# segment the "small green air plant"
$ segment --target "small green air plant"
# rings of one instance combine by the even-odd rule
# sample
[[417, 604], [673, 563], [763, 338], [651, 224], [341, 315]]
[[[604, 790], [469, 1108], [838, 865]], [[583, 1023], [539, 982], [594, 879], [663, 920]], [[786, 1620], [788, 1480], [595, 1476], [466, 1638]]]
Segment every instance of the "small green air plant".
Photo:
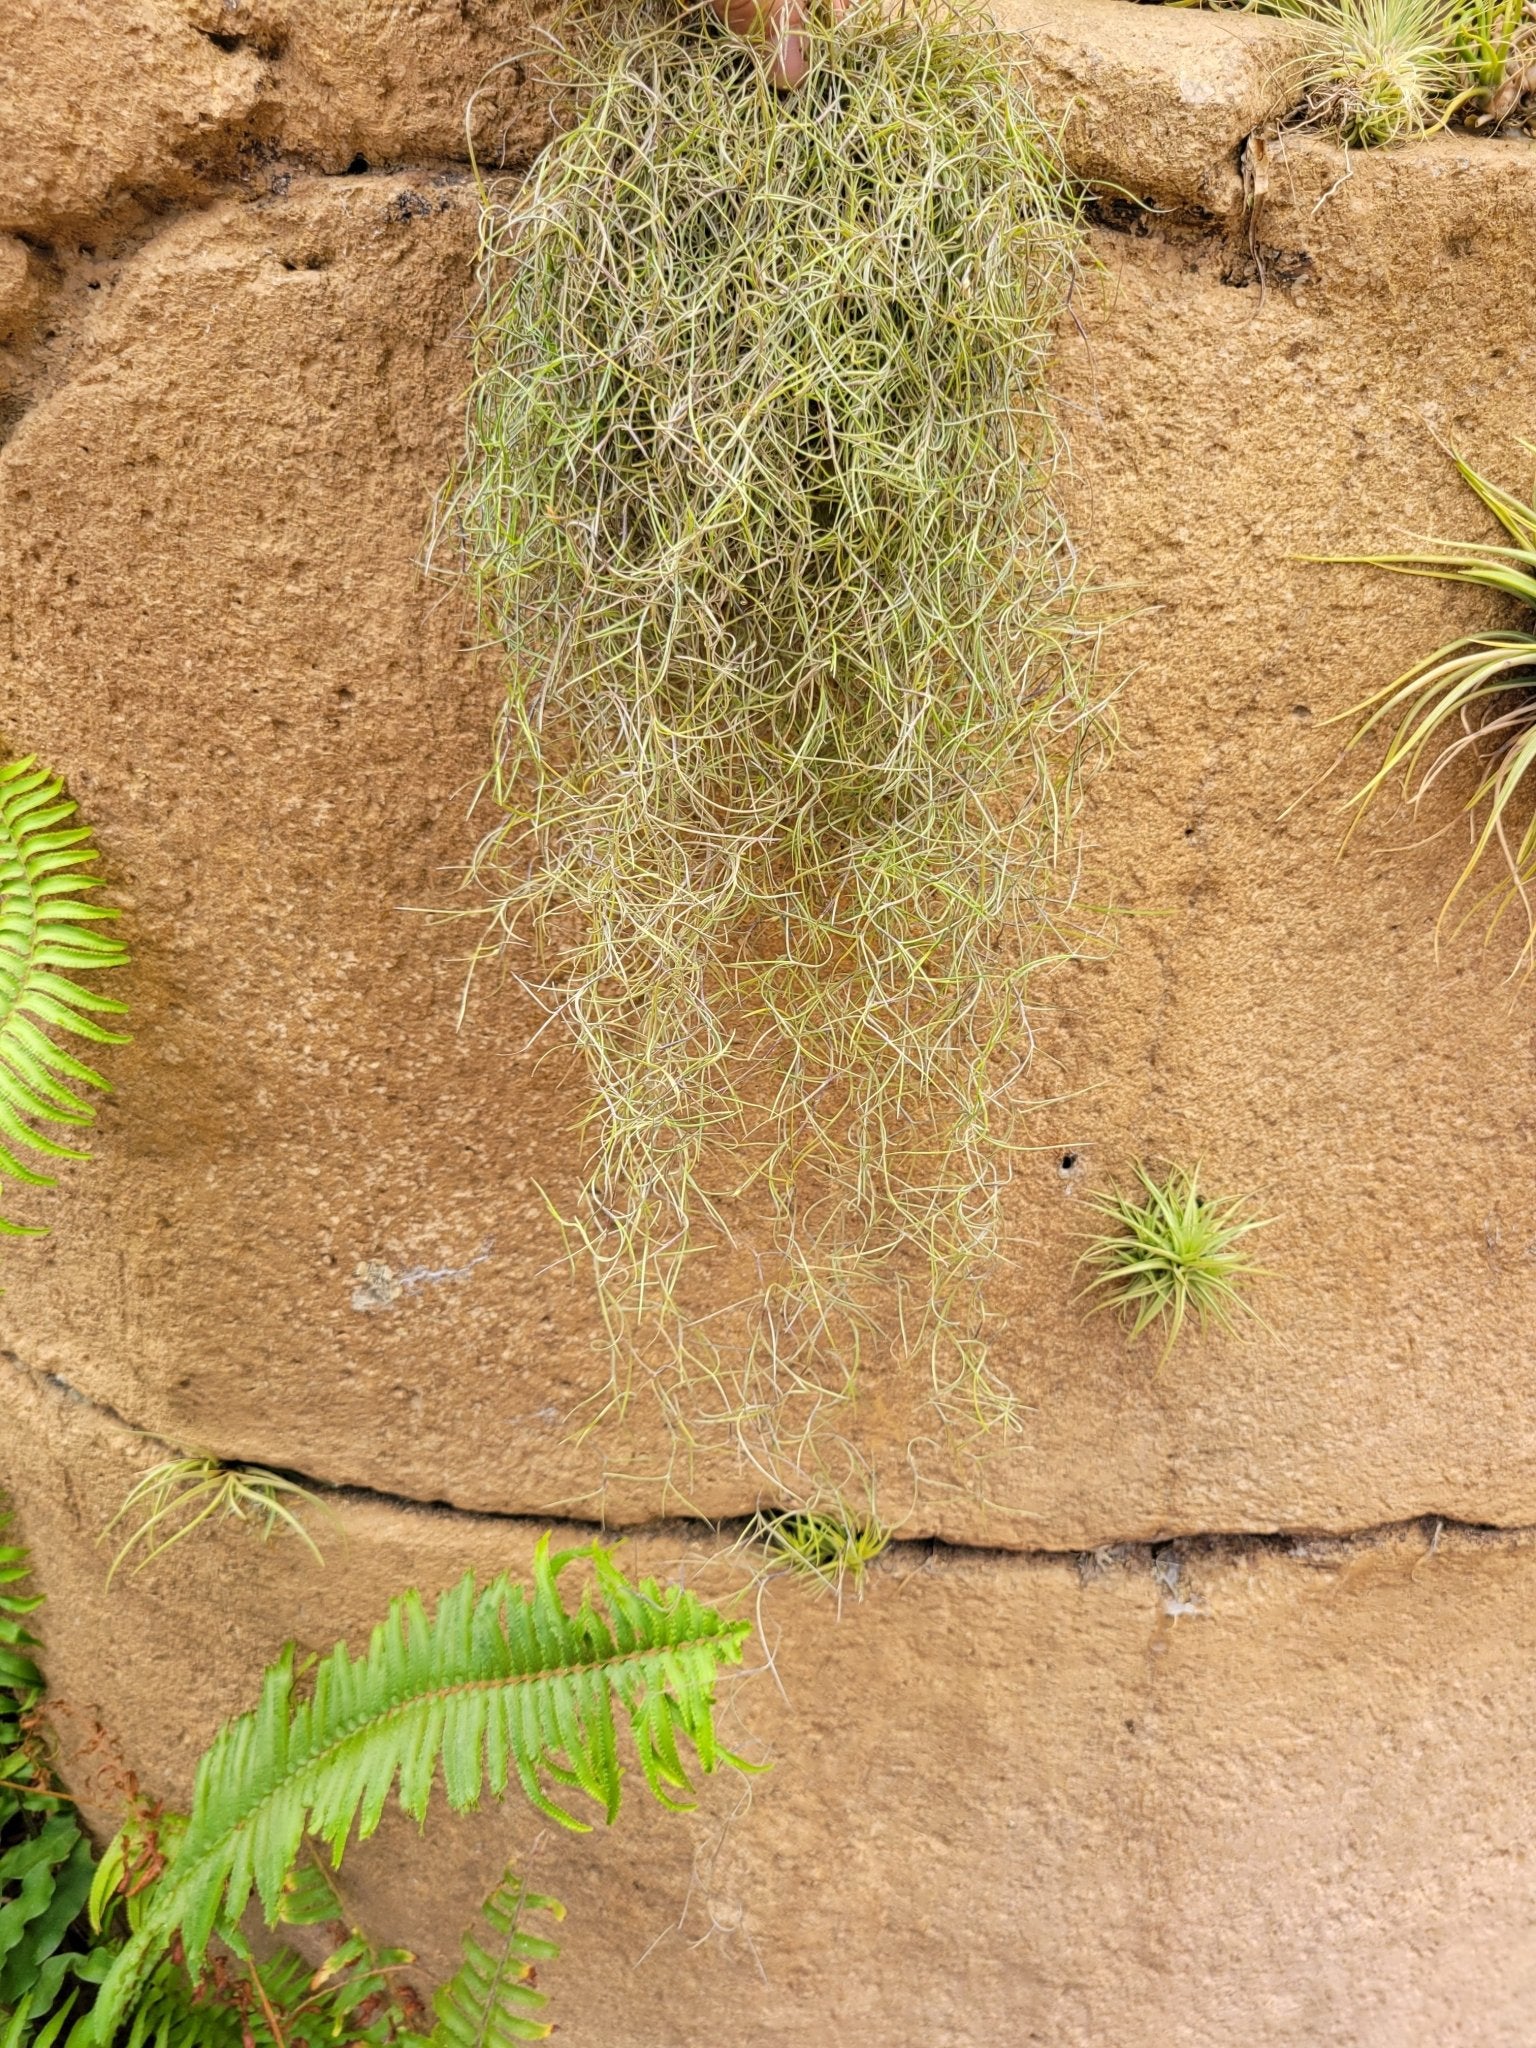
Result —
[[[87, 871], [98, 858], [86, 827], [69, 823], [78, 809], [64, 794], [62, 782], [29, 757], [0, 766], [0, 1174], [33, 1187], [50, 1187], [54, 1179], [21, 1156], [27, 1152], [48, 1160], [81, 1161], [89, 1155], [48, 1135], [39, 1124], [81, 1130], [94, 1122], [95, 1108], [79, 1091], [82, 1087], [109, 1090], [105, 1077], [64, 1049], [52, 1033], [106, 1046], [128, 1042], [96, 1019], [126, 1013], [124, 1004], [82, 986], [73, 976], [118, 968], [129, 960], [125, 946], [100, 928], [120, 913], [85, 898], [102, 883]], [[44, 1230], [0, 1218], [0, 1236], [40, 1236]]]
[[[332, 1874], [349, 1842], [373, 1834], [391, 1795], [420, 1823], [439, 1783], [455, 1812], [503, 1798], [514, 1781], [539, 1812], [571, 1829], [587, 1825], [560, 1800], [579, 1791], [615, 1819], [621, 1800], [620, 1724], [654, 1796], [670, 1809], [687, 1803], [689, 1750], [702, 1771], [751, 1768], [720, 1745], [715, 1730], [715, 1684], [740, 1658], [749, 1623], [725, 1620], [684, 1589], [629, 1580], [602, 1546], [551, 1555], [547, 1536], [535, 1549], [531, 1592], [502, 1574], [479, 1589], [468, 1575], [429, 1611], [415, 1592], [395, 1600], [361, 1656], [338, 1644], [301, 1685], [292, 1644], [265, 1676], [259, 1707], [223, 1726], [197, 1768], [190, 1816], [165, 1814], [134, 1796], [126, 1824], [97, 1862], [40, 1748], [41, 1683], [24, 1620], [39, 1603], [14, 1591], [29, 1569], [20, 1548], [0, 1549], [0, 2045], [3, 2048], [298, 2048], [497, 2048], [550, 2035], [534, 1973], [558, 1948], [543, 1928], [563, 1911], [506, 1872], [464, 1943], [462, 1968], [436, 1993], [431, 2028], [400, 1973], [414, 1958], [376, 1948], [347, 1918]], [[332, 1946], [318, 1969], [286, 1945], [258, 1961], [242, 1925], [254, 1891], [270, 1929], [322, 1928]], [[591, 1570], [578, 1605], [567, 1606], [559, 1582], [579, 1560]]]
[[861, 1598], [866, 1569], [887, 1549], [893, 1533], [873, 1518], [863, 1523], [821, 1512], [801, 1510], [765, 1514], [756, 1518], [755, 1532], [765, 1546], [770, 1568], [784, 1568], [818, 1582], [841, 1598], [846, 1584]]
[[1296, 67], [1303, 96], [1302, 121], [1335, 132], [1346, 145], [1374, 148], [1421, 138], [1444, 126], [1468, 92], [1465, 67], [1450, 21], [1454, 9], [1444, 0], [1268, 0], [1262, 11], [1278, 14], [1296, 25], [1304, 46]]
[[1198, 1169], [1171, 1168], [1160, 1179], [1139, 1161], [1134, 1169], [1141, 1193], [1112, 1191], [1093, 1197], [1093, 1205], [1114, 1227], [1091, 1240], [1078, 1263], [1098, 1269], [1085, 1291], [1105, 1290], [1093, 1310], [1112, 1309], [1121, 1315], [1133, 1340], [1153, 1325], [1161, 1325], [1164, 1339], [1158, 1367], [1165, 1363], [1191, 1317], [1202, 1330], [1210, 1322], [1232, 1332], [1239, 1312], [1261, 1321], [1242, 1289], [1248, 1281], [1263, 1274], [1243, 1240], [1270, 1220], [1246, 1216], [1243, 1198], [1214, 1201], [1198, 1192]]
[[[1008, 1154], [998, 1101], [1028, 1053], [1027, 992], [1044, 962], [1074, 949], [1065, 848], [1098, 715], [1088, 684], [1093, 634], [1074, 618], [1075, 558], [1049, 492], [1057, 449], [1043, 379], [1080, 246], [1079, 199], [1020, 76], [1014, 40], [933, 0], [869, 0], [806, 27], [810, 74], [790, 93], [701, 6], [630, 0], [571, 23], [558, 66], [571, 120], [526, 181], [485, 189], [465, 453], [441, 506], [435, 556], [456, 555], [508, 672], [491, 789], [501, 814], [475, 869], [498, 906], [488, 946], [532, 940], [534, 994], [571, 1032], [592, 1080], [590, 1175], [566, 1228], [593, 1259], [621, 1390], [641, 1369], [684, 1434], [716, 1418], [768, 1445], [808, 1443], [809, 1417], [848, 1395], [875, 1331], [930, 1362], [942, 1399], [985, 1420], [1007, 1413], [1007, 1395], [985, 1368], [976, 1282], [995, 1255]], [[693, 1253], [735, 1249], [743, 1283], [735, 1309], [696, 1309], [682, 1284]]]
[[115, 1555], [107, 1575], [107, 1584], [137, 1550], [132, 1569], [137, 1573], [204, 1524], [230, 1519], [258, 1524], [264, 1541], [282, 1527], [297, 1537], [320, 1563], [323, 1556], [297, 1510], [307, 1506], [326, 1512], [315, 1491], [282, 1474], [261, 1467], [227, 1463], [208, 1456], [189, 1455], [160, 1462], [138, 1479], [103, 1532], [103, 1539], [126, 1520], [133, 1520], [132, 1530]]
[[1468, 105], [1461, 118], [1471, 127], [1494, 130], [1536, 112], [1536, 0], [1465, 0], [1451, 9], [1452, 34], [1465, 82], [1461, 89]]
[[1435, 543], [1454, 552], [1311, 558], [1387, 569], [1395, 573], [1484, 588], [1516, 601], [1530, 615], [1518, 624], [1465, 634], [1437, 649], [1402, 676], [1340, 716], [1363, 719], [1349, 744], [1352, 749], [1383, 726], [1391, 732], [1381, 766], [1349, 799], [1357, 814], [1351, 832], [1390, 783], [1400, 779], [1405, 797], [1416, 809], [1459, 763], [1473, 769], [1461, 807], [1471, 822], [1472, 852], [1448, 895], [1442, 921], [1492, 855], [1503, 863], [1504, 878], [1472, 901], [1456, 929], [1482, 910], [1490, 938], [1508, 911], [1518, 908], [1528, 928], [1515, 971], [1536, 967], [1536, 806], [1536, 521], [1536, 505], [1499, 488], [1454, 454], [1457, 471], [1515, 545]]

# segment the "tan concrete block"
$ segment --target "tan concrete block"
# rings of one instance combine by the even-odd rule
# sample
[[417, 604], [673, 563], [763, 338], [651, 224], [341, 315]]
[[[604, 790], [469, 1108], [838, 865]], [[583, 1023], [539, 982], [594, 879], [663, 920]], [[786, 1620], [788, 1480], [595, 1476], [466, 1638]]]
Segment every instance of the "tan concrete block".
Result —
[[1149, 5], [1130, 10], [1117, 0], [1006, 0], [995, 10], [1001, 24], [1027, 38], [1031, 76], [1040, 111], [1062, 130], [1065, 150], [1077, 174], [1139, 200], [1227, 215], [1241, 204], [1240, 150], [1247, 137], [1283, 115], [1296, 96], [1295, 36], [1283, 23], [1237, 12]]
[[342, 171], [359, 155], [377, 166], [466, 157], [471, 136], [482, 165], [526, 162], [549, 132], [549, 93], [536, 82], [537, 57], [548, 46], [538, 32], [543, 8], [518, 0], [298, 0], [237, 0], [233, 13], [274, 56], [263, 127], [284, 152], [315, 161], [328, 171]]
[[[1516, 1525], [1536, 1516], [1529, 1377], [1536, 1274], [1520, 1219], [1531, 1210], [1530, 1049], [1500, 953], [1432, 943], [1458, 851], [1384, 815], [1338, 863], [1339, 815], [1312, 786], [1342, 737], [1326, 720], [1493, 604], [1296, 559], [1427, 531], [1480, 531], [1432, 431], [1518, 475], [1535, 283], [1528, 146], [1458, 139], [1344, 165], [1324, 144], [1287, 146], [1251, 241], [1140, 220], [1101, 235], [1059, 354], [1074, 530], [1113, 615], [1105, 675], [1125, 676], [1119, 752], [1090, 797], [1086, 893], [1129, 909], [1105, 958], [1056, 977], [1022, 1116], [1007, 1261], [992, 1280], [997, 1365], [1023, 1404], [1026, 1434], [976, 1475], [937, 1447], [922, 1369], [874, 1354], [851, 1437], [883, 1473], [882, 1510], [910, 1533], [1053, 1547], [1212, 1529], [1353, 1528], [1430, 1511]], [[96, 305], [67, 380], [21, 422], [0, 459], [7, 527], [5, 731], [70, 775], [130, 916], [137, 1044], [118, 1056], [96, 1162], [26, 1206], [55, 1236], [9, 1253], [0, 1325], [15, 1350], [168, 1439], [465, 1507], [647, 1518], [680, 1498], [714, 1514], [752, 1507], [760, 1483], [722, 1458], [669, 1474], [670, 1447], [645, 1407], [577, 1447], [568, 1418], [606, 1379], [602, 1333], [585, 1275], [567, 1270], [544, 1195], [569, 1210], [584, 1087], [558, 1042], [529, 1052], [533, 1013], [509, 980], [483, 975], [462, 1030], [455, 1015], [473, 927], [426, 921], [414, 906], [455, 904], [498, 686], [452, 590], [419, 574], [432, 497], [454, 455], [475, 227], [468, 186], [432, 173], [317, 180], [177, 221], [147, 243]], [[1145, 1154], [1203, 1159], [1213, 1190], [1250, 1191], [1272, 1215], [1262, 1333], [1193, 1343], [1162, 1369], [1075, 1300], [1086, 1196]]]
[[106, 8], [86, 0], [9, 0], [0, 64], [0, 230], [79, 238], [110, 225], [109, 206], [120, 198], [180, 199], [197, 193], [210, 162], [224, 163], [231, 132], [255, 105], [263, 67], [259, 56], [238, 44], [226, 49], [196, 26], [190, 10], [173, 0], [114, 0]]
[[[565, 2040], [611, 2048], [767, 2048], [818, 2038], [857, 2048], [984, 2048], [1038, 2042], [1050, 2048], [1404, 2048], [1527, 2048], [1536, 1975], [1528, 1682], [1536, 1647], [1536, 1542], [1421, 1523], [1353, 1542], [1194, 1543], [1097, 1560], [898, 1547], [872, 1575], [864, 1602], [844, 1605], [780, 1579], [746, 1602], [774, 1659], [728, 1685], [726, 1737], [770, 1772], [709, 1782], [692, 1819], [649, 1808], [635, 1784], [615, 1829], [573, 1838], [516, 1804], [464, 1821], [434, 1812], [423, 1839], [396, 1817], [344, 1867], [351, 1903], [377, 1935], [411, 1944], [436, 1971], [509, 1856], [569, 1907], [562, 1960], [542, 1974]], [[0, 1484], [13, 1490], [44, 1589], [48, 1669], [81, 1789], [102, 1819], [113, 1756], [155, 1795], [185, 1801], [196, 1755], [222, 1717], [252, 1701], [261, 1664], [291, 1635], [307, 1650], [362, 1638], [394, 1592], [523, 1565], [538, 1525], [341, 1502], [341, 1532], [316, 1521], [327, 1564], [235, 1525], [103, 1590], [108, 1552], [93, 1539], [152, 1452], [100, 1417], [7, 1373]], [[671, 1524], [625, 1547], [630, 1569], [686, 1575], [717, 1600], [741, 1584], [740, 1562], [710, 1560], [707, 1532]], [[81, 1758], [99, 1713], [113, 1745]]]

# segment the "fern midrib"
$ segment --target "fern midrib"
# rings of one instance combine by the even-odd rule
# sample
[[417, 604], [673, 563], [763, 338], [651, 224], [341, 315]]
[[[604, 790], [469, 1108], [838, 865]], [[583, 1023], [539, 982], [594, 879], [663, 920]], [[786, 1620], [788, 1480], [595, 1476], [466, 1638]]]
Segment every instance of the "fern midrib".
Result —
[[525, 1982], [515, 1972], [514, 1957], [521, 1928], [521, 1912], [526, 1893], [520, 1886], [516, 1906], [512, 1912], [508, 1928], [496, 1955], [491, 1982], [478, 2014], [473, 2039], [473, 2048], [487, 2048], [487, 2044], [494, 2039], [494, 2017], [500, 2013], [503, 1990], [510, 1980], [514, 1983]]
[[[17, 974], [14, 992], [0, 1007], [0, 1041], [9, 1027], [13, 1016], [23, 1000], [35, 967], [35, 956], [40, 942], [42, 921], [36, 887], [20, 840], [9, 819], [5, 817], [3, 826], [5, 851], [17, 866], [24, 881], [27, 905], [28, 944], [24, 965]], [[15, 886], [8, 882], [8, 890]]]
[[748, 1626], [743, 1622], [718, 1635], [701, 1635], [664, 1648], [642, 1648], [586, 1662], [463, 1682], [418, 1692], [377, 1712], [355, 1720], [325, 1746], [308, 1752], [301, 1763], [266, 1788], [238, 1819], [231, 1822], [207, 1847], [193, 1852], [192, 1863], [205, 1862], [254, 1821], [260, 1811], [310, 1773], [324, 1769], [347, 1743], [366, 1730], [381, 1730], [402, 1716], [438, 1701], [522, 1685], [613, 1671], [652, 1657], [698, 1649], [715, 1642], [732, 1642], [734, 1631]]

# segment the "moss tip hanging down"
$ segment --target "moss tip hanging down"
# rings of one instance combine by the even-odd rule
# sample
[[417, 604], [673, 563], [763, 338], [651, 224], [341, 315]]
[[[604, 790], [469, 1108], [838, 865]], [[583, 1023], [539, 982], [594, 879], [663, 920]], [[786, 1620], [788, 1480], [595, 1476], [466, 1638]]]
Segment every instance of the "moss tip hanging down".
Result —
[[[1081, 238], [1078, 199], [1017, 71], [1018, 44], [979, 20], [920, 0], [812, 26], [805, 85], [777, 93], [761, 60], [700, 13], [640, 4], [568, 27], [558, 65], [572, 118], [526, 183], [486, 191], [465, 455], [443, 504], [438, 550], [456, 543], [509, 676], [492, 786], [503, 815], [478, 858], [502, 931], [530, 934], [542, 962], [535, 992], [571, 1030], [593, 1081], [590, 1179], [572, 1229], [592, 1252], [618, 1353], [649, 1360], [673, 1421], [697, 1437], [708, 1425], [698, 1396], [762, 1445], [801, 1444], [875, 1338], [931, 1355], [936, 1386], [994, 1421], [1008, 1400], [983, 1363], [975, 1285], [996, 1250], [1007, 1157], [996, 1100], [1027, 1054], [1029, 978], [1073, 947], [1063, 851], [1094, 720], [1089, 631], [1074, 621], [1075, 559], [1049, 493], [1056, 448], [1043, 379]], [[687, 1309], [690, 1254], [739, 1247], [756, 1263], [751, 1328], [714, 1341]]]

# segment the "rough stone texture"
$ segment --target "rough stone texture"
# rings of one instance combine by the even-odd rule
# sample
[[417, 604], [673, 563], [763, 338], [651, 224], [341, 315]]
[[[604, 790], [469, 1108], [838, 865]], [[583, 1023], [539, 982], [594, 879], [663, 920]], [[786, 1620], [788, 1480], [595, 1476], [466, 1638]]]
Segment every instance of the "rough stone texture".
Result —
[[[712, 1782], [691, 1821], [648, 1809], [638, 1786], [613, 1832], [570, 1838], [519, 1807], [462, 1822], [434, 1814], [424, 1844], [397, 1817], [347, 1868], [353, 1903], [377, 1935], [407, 1940], [437, 1969], [510, 1854], [568, 1906], [562, 1961], [542, 1973], [566, 2041], [612, 2048], [770, 2048], [813, 2038], [875, 2048], [1042, 2043], [1042, 2048], [1406, 2048], [1528, 2048], [1536, 1954], [1528, 1695], [1536, 1638], [1536, 1540], [1418, 1526], [1351, 1543], [1194, 1545], [1094, 1562], [897, 1549], [840, 1617], [827, 1596], [775, 1579], [756, 1608], [779, 1683], [760, 1668], [729, 1688], [727, 1739], [773, 1769], [761, 1779]], [[236, 1527], [102, 1593], [104, 1553], [92, 1540], [146, 1454], [119, 1427], [7, 1376], [6, 1403], [27, 1425], [0, 1445], [0, 1482], [13, 1489], [48, 1592], [48, 1670], [75, 1753], [104, 1714], [125, 1763], [154, 1795], [185, 1801], [196, 1753], [223, 1717], [252, 1700], [258, 1669], [290, 1634], [309, 1650], [363, 1637], [393, 1591], [521, 1565], [535, 1535], [531, 1525], [343, 1503], [340, 1531], [317, 1525], [329, 1568]], [[626, 1546], [631, 1569], [687, 1576], [715, 1598], [741, 1585], [742, 1564], [704, 1562], [696, 1536], [674, 1524]], [[98, 1813], [112, 1808], [100, 1752], [76, 1773]]]
[[261, 128], [283, 151], [311, 159], [330, 172], [343, 170], [360, 154], [376, 165], [466, 156], [466, 105], [473, 105], [471, 126], [478, 158], [490, 166], [526, 161], [548, 133], [547, 96], [528, 61], [542, 47], [536, 23], [542, 7], [517, 0], [350, 0], [217, 0], [223, 14], [274, 55]]
[[174, 204], [203, 199], [232, 174], [257, 181], [273, 156], [296, 157], [334, 173], [361, 156], [375, 165], [466, 156], [465, 104], [475, 95], [474, 136], [480, 158], [493, 165], [525, 161], [547, 131], [547, 97], [523, 60], [537, 47], [534, 8], [509, 0], [129, 0], [103, 8], [85, 0], [8, 0], [0, 58], [0, 227], [47, 240], [100, 240]]
[[[635, 1811], [612, 1837], [542, 1843], [535, 1870], [573, 1909], [560, 2001], [570, 2040], [750, 2048], [820, 2035], [861, 2048], [1038, 2041], [1052, 2048], [1526, 2046], [1536, 1983], [1523, 1740], [1536, 1512], [1533, 1032], [1504, 947], [1433, 937], [1459, 859], [1452, 788], [1423, 825], [1383, 814], [1339, 862], [1332, 716], [1497, 603], [1297, 558], [1482, 528], [1435, 435], [1522, 479], [1536, 333], [1536, 149], [1457, 136], [1383, 157], [1259, 139], [1283, 46], [1259, 23], [1109, 0], [1014, 1], [1079, 170], [1161, 210], [1109, 195], [1058, 359], [1073, 527], [1102, 589], [1122, 737], [1085, 816], [1086, 897], [1126, 907], [1102, 958], [1056, 976], [1040, 1031], [997, 1309], [997, 1362], [1024, 1404], [1026, 1435], [975, 1475], [946, 1461], [913, 1369], [874, 1358], [856, 1434], [907, 1534], [992, 1546], [969, 1556], [902, 1545], [845, 1618], [780, 1585], [764, 1604], [788, 1701], [762, 1676], [736, 1694], [739, 1727], [781, 1761], [727, 1828], [740, 1787], [714, 1786], [696, 1824]], [[457, 896], [499, 685], [451, 586], [420, 573], [433, 496], [453, 460], [475, 232], [459, 109], [489, 63], [523, 45], [526, 9], [139, 0], [108, 11], [12, 4], [0, 237], [0, 701], [5, 742], [64, 771], [96, 829], [133, 944], [134, 1046], [116, 1055], [94, 1163], [19, 1206], [55, 1234], [7, 1251], [0, 1342], [154, 1438], [490, 1515], [475, 1519], [348, 1498], [328, 1570], [230, 1534], [106, 1595], [95, 1534], [155, 1446], [18, 1373], [0, 1456], [50, 1595], [51, 1665], [74, 1742], [97, 1706], [148, 1785], [182, 1796], [196, 1750], [287, 1632], [314, 1646], [366, 1626], [392, 1589], [526, 1556], [536, 1516], [746, 1512], [757, 1488], [726, 1461], [679, 1473], [645, 1409], [574, 1445], [566, 1417], [606, 1376], [598, 1316], [548, 1213], [572, 1199], [581, 1079], [508, 978], [486, 971], [456, 1016], [474, 926], [422, 916]], [[1086, 1200], [1142, 1155], [1202, 1160], [1212, 1189], [1251, 1191], [1270, 1214], [1264, 1332], [1191, 1344], [1162, 1367], [1073, 1300]], [[395, 1830], [354, 1871], [368, 1914], [440, 1966], [507, 1844], [535, 1838], [520, 1815], [415, 1849]], [[1512, 1534], [1402, 1527], [1356, 1541], [1197, 1542], [1113, 1562], [1039, 1554], [1204, 1532], [1360, 1530], [1442, 1514]], [[515, 163], [544, 132], [540, 93], [512, 66], [483, 104], [482, 147]], [[708, 1537], [648, 1526], [641, 1558], [667, 1564]]]
[[223, 49], [195, 26], [191, 11], [168, 0], [115, 0], [107, 9], [85, 0], [8, 0], [0, 58], [0, 229], [42, 235], [84, 235], [97, 225], [109, 203], [123, 196], [153, 196], [161, 202], [191, 197], [201, 188], [209, 157], [217, 160], [258, 96], [262, 65], [255, 53], [242, 47]]
[[1029, 40], [1036, 104], [1060, 128], [1078, 174], [1159, 206], [1193, 207], [1225, 217], [1242, 203], [1240, 151], [1247, 137], [1284, 114], [1294, 91], [1294, 38], [1281, 22], [1239, 13], [1144, 7], [1129, 14], [1124, 0], [1006, 0], [997, 18]]
[[[1107, 959], [1058, 978], [1034, 1076], [1057, 1105], [1030, 1118], [1013, 1204], [1016, 1262], [995, 1281], [999, 1360], [1028, 1411], [1024, 1444], [988, 1465], [985, 1510], [933, 1452], [908, 1476], [905, 1446], [931, 1429], [919, 1375], [876, 1365], [879, 1402], [860, 1426], [912, 1531], [1054, 1546], [1189, 1530], [1364, 1525], [1428, 1511], [1510, 1523], [1536, 1518], [1536, 1445], [1529, 1425], [1531, 1044], [1500, 953], [1432, 943], [1457, 851], [1385, 818], [1338, 863], [1339, 818], [1326, 795], [1301, 800], [1338, 745], [1325, 720], [1492, 603], [1294, 560], [1301, 551], [1377, 546], [1406, 530], [1479, 531], [1431, 431], [1469, 440], [1502, 472], [1527, 424], [1536, 157], [1527, 145], [1451, 140], [1346, 166], [1316, 142], [1275, 155], [1252, 246], [1150, 223], [1105, 232], [1060, 352], [1078, 534], [1116, 614], [1106, 669], [1125, 676], [1119, 753], [1089, 807], [1092, 888], [1131, 910]], [[23, 418], [0, 459], [8, 527], [6, 730], [70, 775], [132, 912], [137, 1045], [119, 1058], [96, 1163], [30, 1212], [61, 1226], [42, 1248], [14, 1253], [0, 1320], [19, 1352], [167, 1438], [419, 1497], [503, 1510], [655, 1514], [668, 1453], [641, 1411], [575, 1449], [563, 1417], [607, 1370], [585, 1276], [567, 1271], [541, 1189], [569, 1204], [581, 1086], [559, 1046], [529, 1055], [530, 1013], [511, 985], [484, 975], [461, 1030], [455, 1012], [472, 927], [427, 921], [413, 906], [451, 903], [498, 685], [491, 664], [467, 656], [456, 594], [418, 573], [432, 493], [452, 459], [473, 231], [469, 188], [441, 174], [294, 180], [285, 193], [191, 213], [152, 237], [98, 302], [67, 379]], [[1084, 1194], [1143, 1153], [1203, 1158], [1213, 1187], [1252, 1190], [1270, 1212], [1268, 1334], [1193, 1344], [1162, 1370], [1074, 1301]], [[713, 1513], [751, 1506], [749, 1477], [709, 1464], [685, 1475], [691, 1501]]]

